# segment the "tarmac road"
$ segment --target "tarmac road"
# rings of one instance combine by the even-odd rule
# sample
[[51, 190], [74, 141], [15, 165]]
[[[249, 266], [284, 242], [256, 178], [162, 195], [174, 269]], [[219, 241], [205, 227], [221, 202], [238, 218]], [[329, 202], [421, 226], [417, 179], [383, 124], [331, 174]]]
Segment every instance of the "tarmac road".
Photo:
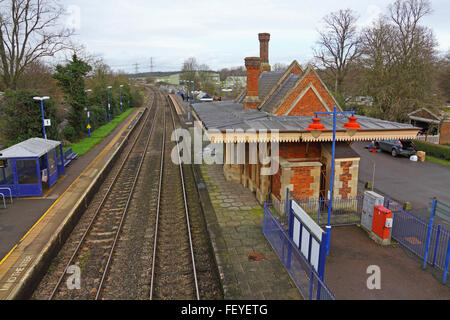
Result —
[[413, 210], [427, 208], [430, 198], [435, 197], [446, 204], [450, 204], [450, 168], [445, 166], [430, 162], [412, 162], [406, 157], [401, 156], [394, 158], [387, 152], [375, 153], [370, 152], [365, 148], [369, 142], [355, 142], [352, 147], [361, 157], [359, 173], [359, 180], [362, 182], [372, 181], [374, 162], [376, 163], [374, 190], [402, 204], [407, 201], [411, 203]]

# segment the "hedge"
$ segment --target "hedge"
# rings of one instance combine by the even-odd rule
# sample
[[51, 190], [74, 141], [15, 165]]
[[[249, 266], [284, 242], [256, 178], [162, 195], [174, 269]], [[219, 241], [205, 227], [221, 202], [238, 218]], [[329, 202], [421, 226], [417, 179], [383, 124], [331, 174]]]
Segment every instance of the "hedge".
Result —
[[434, 144], [426, 142], [415, 140], [414, 142], [418, 151], [423, 151], [427, 153], [429, 155], [438, 158], [444, 159], [450, 161], [450, 147], [449, 147], [442, 145]]

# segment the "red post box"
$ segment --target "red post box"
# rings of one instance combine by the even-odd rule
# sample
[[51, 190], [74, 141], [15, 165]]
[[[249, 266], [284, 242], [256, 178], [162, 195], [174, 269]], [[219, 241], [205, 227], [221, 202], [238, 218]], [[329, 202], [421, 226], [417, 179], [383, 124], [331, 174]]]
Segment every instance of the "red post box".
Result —
[[376, 205], [374, 209], [372, 232], [380, 238], [384, 240], [390, 239], [391, 232], [392, 226], [392, 211], [380, 205]]

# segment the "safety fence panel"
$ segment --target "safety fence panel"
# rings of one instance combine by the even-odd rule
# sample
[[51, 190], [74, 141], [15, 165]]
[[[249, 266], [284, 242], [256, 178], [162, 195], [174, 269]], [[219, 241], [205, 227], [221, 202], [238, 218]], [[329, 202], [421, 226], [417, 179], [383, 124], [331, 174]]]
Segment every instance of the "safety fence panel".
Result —
[[[284, 212], [285, 207], [279, 207], [283, 203], [276, 203], [274, 207], [271, 203], [265, 203], [264, 210], [263, 233], [287, 270], [290, 276], [300, 293], [305, 299], [318, 300], [335, 300], [335, 296], [323, 281], [323, 276], [321, 277], [317, 271], [321, 262], [315, 257], [321, 254], [317, 252], [317, 247], [313, 250], [316, 239], [312, 240], [308, 237], [302, 236], [308, 234], [312, 235], [309, 228], [306, 232], [302, 225], [296, 224], [295, 220], [299, 221], [292, 213], [289, 225], [292, 227], [288, 229], [286, 225], [279, 222], [280, 212]], [[316, 261], [314, 266], [310, 261]], [[307, 242], [308, 246], [302, 245]], [[296, 227], [298, 231], [294, 231]], [[299, 240], [301, 239], [307, 239], [309, 240]]]
[[[416, 255], [423, 259], [425, 258], [426, 245], [429, 227], [429, 222], [422, 219], [402, 209], [393, 211], [393, 219], [392, 238], [397, 241]], [[431, 234], [427, 261], [430, 265], [435, 266], [442, 270], [445, 270], [448, 253], [450, 237], [450, 231], [445, 229], [440, 225], [432, 225]]]
[[[336, 198], [332, 200], [332, 208], [330, 218], [330, 226], [336, 226], [353, 225], [360, 224], [364, 198], [363, 196], [356, 196], [348, 199]], [[299, 199], [291, 194], [290, 197], [307, 212], [309, 216], [321, 226], [328, 225], [329, 199], [316, 199], [312, 198], [306, 199]]]

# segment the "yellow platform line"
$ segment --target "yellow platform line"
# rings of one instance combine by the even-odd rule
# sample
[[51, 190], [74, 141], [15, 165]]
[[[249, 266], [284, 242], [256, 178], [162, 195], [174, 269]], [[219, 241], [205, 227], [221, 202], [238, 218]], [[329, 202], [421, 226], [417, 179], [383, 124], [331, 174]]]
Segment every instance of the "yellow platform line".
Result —
[[[52, 209], [60, 200], [80, 178], [82, 176], [83, 176], [85, 171], [88, 170], [98, 157], [103, 156], [103, 155], [106, 151], [105, 152], [106, 146], [97, 156], [96, 158], [92, 160], [89, 164], [83, 171], [72, 183], [60, 196], [50, 207], [39, 219], [27, 232], [19, 241], [10, 251], [0, 262], [0, 266], [4, 263], [11, 254], [15, 251], [19, 244], [23, 242], [28, 236], [40, 223], [48, 214]], [[128, 121], [128, 122], [118, 134], [119, 136], [123, 132], [136, 117], [139, 113], [137, 111], [133, 118]]]

